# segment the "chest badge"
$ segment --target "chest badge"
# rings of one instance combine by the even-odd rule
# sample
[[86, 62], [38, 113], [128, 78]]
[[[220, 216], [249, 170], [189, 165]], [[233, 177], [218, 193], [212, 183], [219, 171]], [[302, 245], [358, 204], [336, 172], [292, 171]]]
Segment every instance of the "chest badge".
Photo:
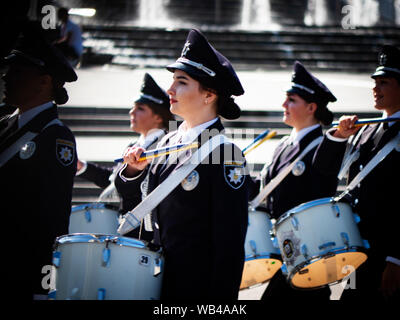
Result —
[[20, 150], [19, 155], [21, 159], [25, 160], [31, 157], [34, 153], [36, 149], [36, 145], [34, 141], [28, 141]]
[[199, 173], [195, 170], [194, 170], [181, 182], [182, 188], [186, 191], [191, 191], [191, 190], [195, 189], [199, 182]]
[[294, 166], [292, 170], [293, 175], [298, 176], [302, 175], [304, 172], [306, 168], [306, 167], [303, 161], [298, 161]]

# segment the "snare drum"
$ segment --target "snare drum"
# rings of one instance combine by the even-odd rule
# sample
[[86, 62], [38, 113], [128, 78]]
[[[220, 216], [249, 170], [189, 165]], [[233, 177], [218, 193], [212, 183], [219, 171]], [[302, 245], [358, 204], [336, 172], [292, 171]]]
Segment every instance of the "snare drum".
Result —
[[116, 208], [110, 205], [102, 203], [90, 203], [88, 204], [84, 204], [73, 207], [71, 211], [69, 227], [69, 234], [76, 233], [85, 233], [108, 234], [117, 234], [117, 231], [119, 224], [118, 218], [119, 214]]
[[269, 280], [280, 268], [282, 264], [280, 252], [277, 246], [274, 245], [271, 236], [272, 225], [267, 213], [260, 211], [256, 211], [249, 209], [249, 220], [245, 243], [245, 261], [240, 289], [243, 289]]
[[288, 211], [277, 220], [274, 228], [284, 263], [282, 269], [293, 287], [307, 289], [322, 287], [332, 283], [338, 282], [360, 266], [367, 258], [366, 250], [369, 246], [367, 242], [362, 239], [357, 224], [360, 218], [352, 212], [350, 205], [340, 202], [336, 202], [331, 198], [323, 198], [302, 204]]
[[55, 268], [55, 290], [49, 294], [49, 297], [58, 300], [149, 300], [156, 300], [160, 298], [162, 279], [163, 258], [160, 252], [151, 251], [145, 242], [133, 238], [121, 237], [113, 235], [73, 234], [58, 237], [55, 242], [55, 250], [53, 254], [53, 264]]

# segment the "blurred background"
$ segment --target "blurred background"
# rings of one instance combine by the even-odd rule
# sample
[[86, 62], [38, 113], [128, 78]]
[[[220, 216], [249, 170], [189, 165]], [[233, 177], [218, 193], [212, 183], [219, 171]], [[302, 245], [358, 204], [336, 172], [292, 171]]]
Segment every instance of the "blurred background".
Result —
[[[376, 67], [379, 50], [384, 43], [400, 46], [400, 0], [173, 0], [20, 0], [10, 1], [4, 16], [2, 54], [9, 52], [23, 24], [28, 20], [42, 25], [43, 32], [51, 42], [59, 36], [60, 24], [55, 13], [59, 7], [68, 7], [71, 21], [81, 26], [83, 41], [83, 54], [76, 68], [79, 80], [66, 86], [70, 97], [67, 104], [59, 107], [61, 120], [70, 127], [76, 136], [79, 158], [113, 166], [113, 159], [118, 158], [127, 144], [138, 136], [130, 130], [128, 112], [139, 93], [145, 71], [149, 72], [163, 88], [168, 89], [172, 76], [164, 67], [179, 57], [189, 29], [195, 27], [201, 29], [214, 47], [228, 57], [237, 71], [246, 93], [236, 99], [243, 111], [239, 120], [223, 121], [230, 136], [242, 149], [267, 128], [278, 131], [275, 138], [266, 142], [247, 156], [253, 173], [257, 174], [270, 157], [274, 148], [282, 136], [290, 132], [290, 128], [281, 122], [282, 114], [281, 106], [290, 83], [292, 66], [295, 60], [299, 60], [328, 86], [339, 100], [329, 106], [337, 119], [343, 114], [357, 114], [361, 117], [373, 117], [381, 115], [373, 107], [371, 74]], [[95, 201], [101, 190], [92, 184], [76, 177], [73, 205]]]

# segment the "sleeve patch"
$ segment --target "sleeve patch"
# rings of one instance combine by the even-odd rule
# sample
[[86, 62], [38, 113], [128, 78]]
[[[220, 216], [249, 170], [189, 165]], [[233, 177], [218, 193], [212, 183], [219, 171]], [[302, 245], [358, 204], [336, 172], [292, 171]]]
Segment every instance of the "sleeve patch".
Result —
[[56, 142], [56, 157], [59, 161], [59, 162], [65, 166], [68, 166], [72, 164], [74, 160], [75, 156], [75, 144], [71, 141], [59, 139], [57, 139]]
[[232, 161], [225, 161], [223, 167], [225, 180], [230, 187], [234, 189], [238, 189], [243, 185], [245, 178], [245, 166], [244, 162]]

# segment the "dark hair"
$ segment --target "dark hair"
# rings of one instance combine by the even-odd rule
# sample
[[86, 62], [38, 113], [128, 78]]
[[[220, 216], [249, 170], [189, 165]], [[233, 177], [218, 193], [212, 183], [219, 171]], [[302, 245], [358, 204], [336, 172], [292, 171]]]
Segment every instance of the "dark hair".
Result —
[[70, 99], [66, 90], [63, 86], [64, 86], [64, 82], [63, 81], [59, 81], [53, 78], [53, 98], [56, 104], [64, 104]]
[[163, 128], [168, 128], [169, 126], [169, 121], [171, 121], [175, 120], [174, 115], [170, 112], [169, 108], [163, 105], [158, 105], [154, 103], [149, 103], [146, 105], [148, 105], [153, 112], [153, 113], [158, 115], [162, 118], [162, 122]]
[[306, 98], [305, 95], [297, 94], [301, 97], [308, 103], [316, 103], [317, 107], [316, 112], [315, 110], [314, 116], [320, 123], [326, 126], [330, 125], [333, 121], [334, 115], [327, 107], [328, 102], [326, 101], [318, 101], [314, 99], [313, 99], [311, 95], [308, 95]]
[[323, 104], [321, 103], [317, 103], [317, 108], [314, 114], [315, 118], [320, 121], [323, 125], [327, 126], [331, 124], [333, 120], [334, 116], [334, 115], [327, 107], [327, 103]]

